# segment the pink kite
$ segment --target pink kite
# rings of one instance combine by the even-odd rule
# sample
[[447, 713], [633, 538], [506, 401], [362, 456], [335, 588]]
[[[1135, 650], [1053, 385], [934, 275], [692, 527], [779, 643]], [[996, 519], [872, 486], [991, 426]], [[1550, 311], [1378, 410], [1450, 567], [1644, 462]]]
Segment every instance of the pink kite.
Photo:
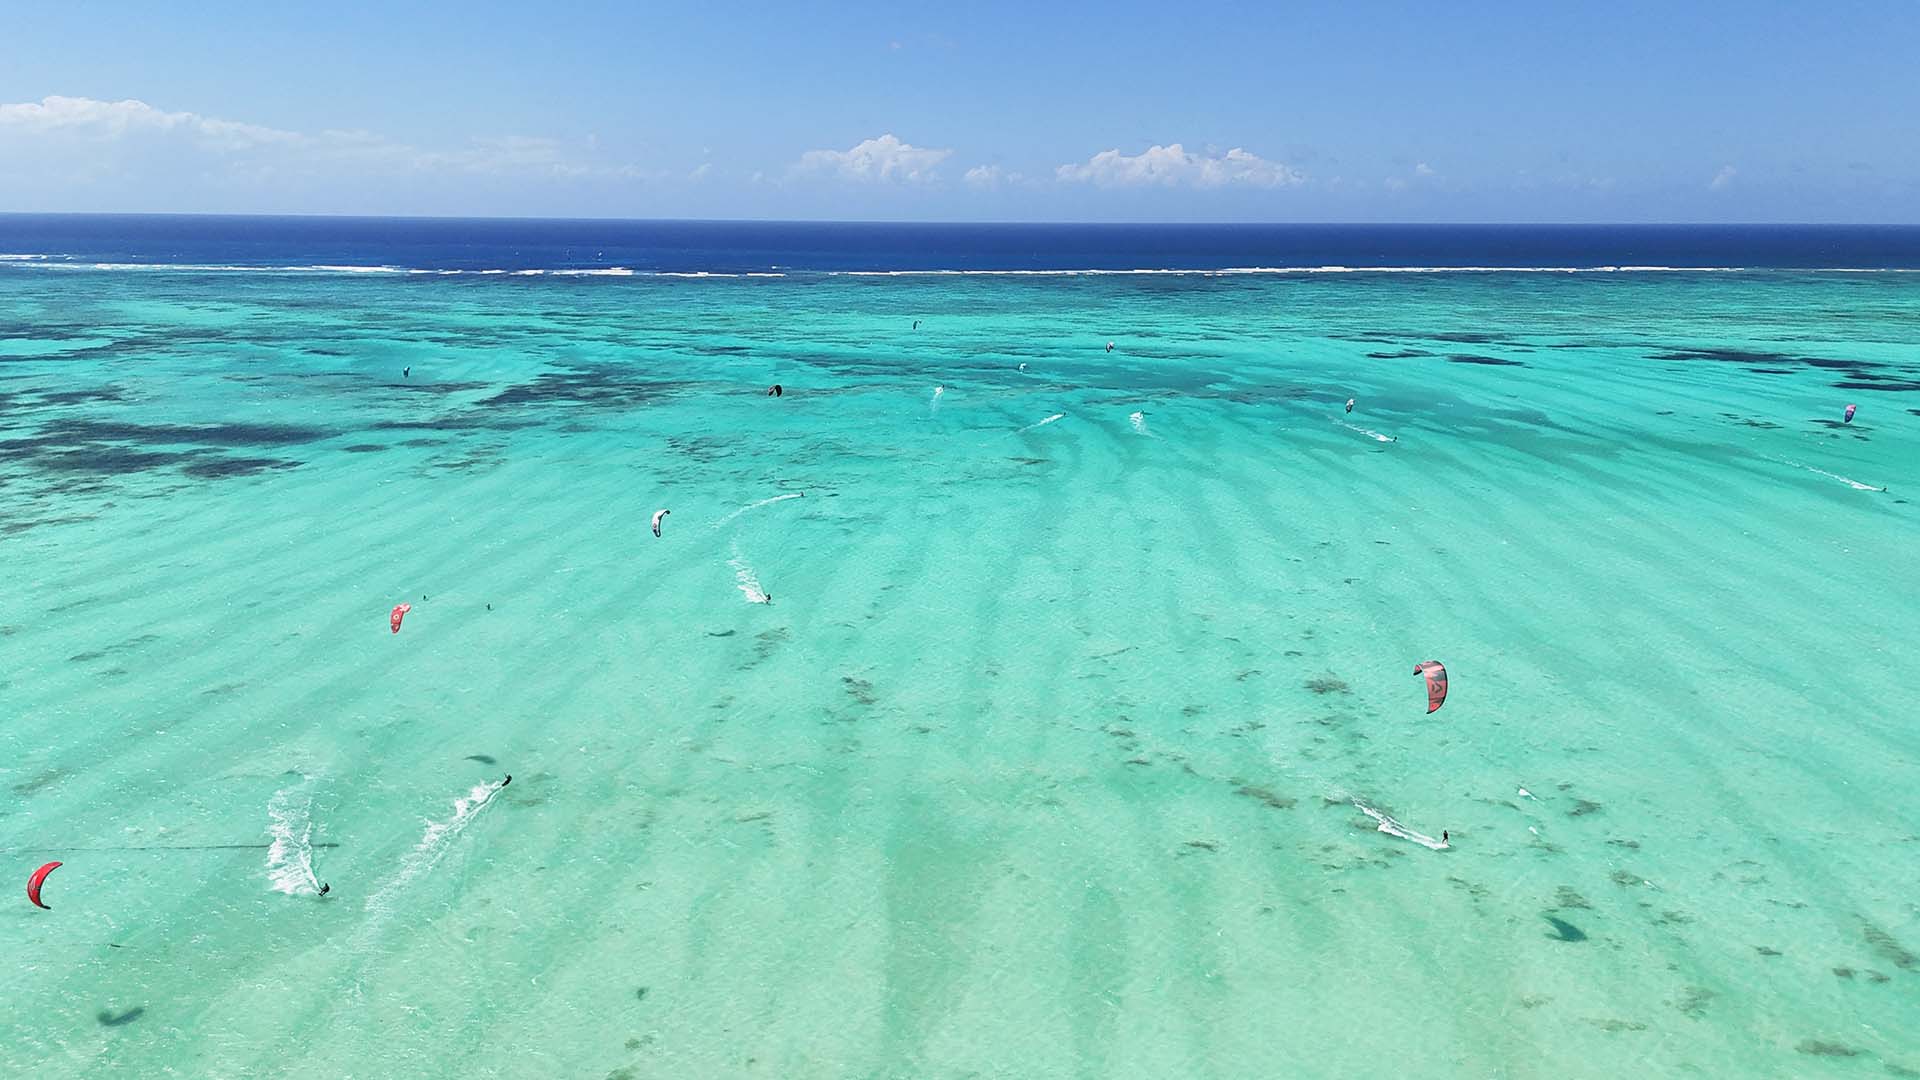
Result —
[[390, 627], [393, 634], [399, 633], [405, 616], [411, 609], [412, 604], [403, 602], [393, 608], [390, 615]]
[[1429, 703], [1428, 714], [1437, 711], [1444, 703], [1447, 695], [1448, 683], [1446, 670], [1440, 662], [1429, 660], [1416, 665], [1413, 673], [1425, 676], [1428, 691]]
[[1844, 419], [1843, 423], [1850, 423], [1854, 417], [1856, 410], [1856, 405], [1851, 403], [1845, 406]]

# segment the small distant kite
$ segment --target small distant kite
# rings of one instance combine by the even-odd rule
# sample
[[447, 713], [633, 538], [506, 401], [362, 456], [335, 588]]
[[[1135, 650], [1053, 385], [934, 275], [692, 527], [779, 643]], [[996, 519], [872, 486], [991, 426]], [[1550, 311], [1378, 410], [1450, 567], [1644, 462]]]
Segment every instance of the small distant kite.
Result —
[[1856, 409], [1856, 404], [1849, 404], [1845, 407], [1843, 423], [1851, 423], [1855, 415]]
[[662, 536], [662, 519], [671, 512], [667, 509], [659, 509], [652, 516], [651, 522], [653, 534], [658, 538]]
[[399, 634], [405, 615], [412, 610], [412, 604], [403, 602], [395, 606], [390, 613], [390, 628], [393, 634]]
[[773, 396], [778, 397], [783, 396], [783, 386], [780, 384], [773, 384], [767, 391], [767, 396]]
[[1446, 670], [1440, 662], [1429, 660], [1416, 665], [1413, 673], [1425, 676], [1428, 692], [1429, 703], [1428, 712], [1430, 714], [1438, 710], [1444, 703], [1447, 696], [1448, 680]]
[[31, 902], [36, 906], [47, 910], [51, 910], [49, 906], [43, 903], [41, 897], [41, 889], [48, 875], [63, 864], [57, 860], [43, 865], [31, 875], [27, 884], [27, 894]]

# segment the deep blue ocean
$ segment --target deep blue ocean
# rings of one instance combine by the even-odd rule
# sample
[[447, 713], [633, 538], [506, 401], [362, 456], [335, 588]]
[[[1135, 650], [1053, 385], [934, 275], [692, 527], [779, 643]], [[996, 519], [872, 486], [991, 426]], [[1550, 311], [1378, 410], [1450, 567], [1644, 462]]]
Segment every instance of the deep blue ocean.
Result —
[[76, 262], [253, 267], [343, 266], [476, 271], [627, 269], [639, 272], [717, 273], [958, 270], [991, 271], [1423, 268], [1594, 269], [1601, 268], [1920, 269], [1920, 226], [1474, 225], [1096, 225], [441, 219], [155, 215], [0, 215], [0, 255], [29, 255]]

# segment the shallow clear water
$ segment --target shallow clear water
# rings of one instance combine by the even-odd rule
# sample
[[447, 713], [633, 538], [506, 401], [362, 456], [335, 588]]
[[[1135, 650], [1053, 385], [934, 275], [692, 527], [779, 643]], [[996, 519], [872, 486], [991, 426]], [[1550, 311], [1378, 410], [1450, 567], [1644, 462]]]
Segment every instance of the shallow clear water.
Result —
[[[1920, 456], [1920, 294], [1906, 275], [1727, 274], [595, 279], [68, 271], [8, 267], [0, 285], [0, 881], [60, 858], [40, 909], [0, 902], [0, 1072], [63, 1076], [1330, 1076], [1501, 1076], [1834, 1075], [1920, 1068], [1920, 739], [1910, 702], [1920, 628], [1912, 491]], [[1430, 717], [1415, 662], [1444, 660], [1453, 695]], [[1362, 805], [1453, 843], [1441, 851], [1378, 831]]]

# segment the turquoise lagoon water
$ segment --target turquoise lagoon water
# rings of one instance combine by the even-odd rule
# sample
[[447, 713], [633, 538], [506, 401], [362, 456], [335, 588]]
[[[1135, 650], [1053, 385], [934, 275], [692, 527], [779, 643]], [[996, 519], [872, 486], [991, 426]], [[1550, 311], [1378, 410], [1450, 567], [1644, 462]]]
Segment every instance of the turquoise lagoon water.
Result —
[[[0, 267], [0, 879], [58, 858], [41, 909], [0, 903], [0, 1073], [44, 1076], [1519, 1077], [1915, 1075], [1920, 1053], [1920, 734], [1917, 730], [1920, 298], [1911, 275], [1814, 273], [812, 276], [767, 280], [82, 270]], [[1430, 717], [1415, 662], [1445, 661], [1453, 696]], [[1443, 851], [1378, 829], [1365, 807], [1452, 844]]]

